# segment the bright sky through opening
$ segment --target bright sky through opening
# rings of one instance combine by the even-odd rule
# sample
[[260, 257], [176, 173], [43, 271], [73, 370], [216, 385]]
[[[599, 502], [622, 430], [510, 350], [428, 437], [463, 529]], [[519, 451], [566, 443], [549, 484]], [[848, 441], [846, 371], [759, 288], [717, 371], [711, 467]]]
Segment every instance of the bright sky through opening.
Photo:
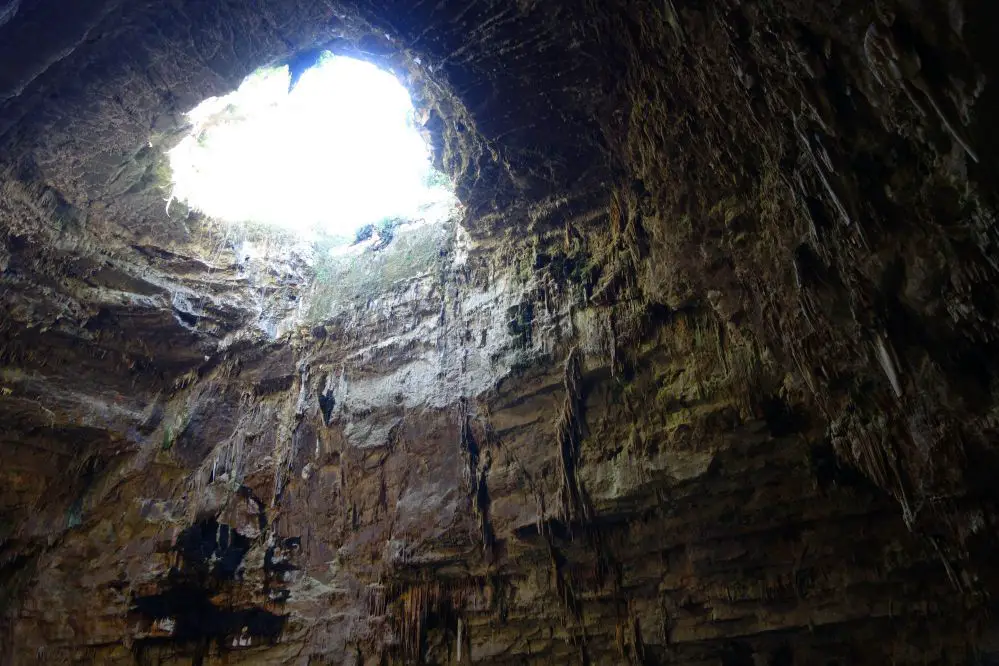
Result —
[[233, 94], [206, 100], [188, 114], [194, 129], [169, 155], [174, 181], [172, 196], [210, 216], [231, 222], [256, 222], [306, 233], [312, 231], [346, 236], [363, 225], [391, 217], [437, 222], [456, 203], [449, 186], [431, 167], [429, 147], [415, 124], [413, 107], [408, 92], [393, 75], [367, 62], [326, 54], [316, 66], [306, 71], [290, 93], [288, 67], [262, 69], [249, 76]]

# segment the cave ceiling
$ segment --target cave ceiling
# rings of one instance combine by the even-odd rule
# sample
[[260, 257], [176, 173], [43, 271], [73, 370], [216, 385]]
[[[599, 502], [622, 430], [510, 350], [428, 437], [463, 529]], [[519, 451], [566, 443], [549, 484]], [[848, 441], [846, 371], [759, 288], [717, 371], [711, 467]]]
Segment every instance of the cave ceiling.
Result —
[[[999, 659], [995, 622], [997, 495], [997, 194], [999, 87], [998, 6], [988, 0], [629, 0], [241, 1], [0, 0], [0, 664], [677, 664], [739, 666], [810, 664], [990, 664]], [[188, 129], [184, 114], [207, 97], [228, 93], [258, 66], [305, 62], [322, 50], [368, 60], [396, 74], [412, 93], [439, 168], [454, 181], [462, 211], [445, 226], [395, 234], [352, 266], [322, 271], [294, 252], [254, 264], [219, 224], [170, 199], [169, 151]]]

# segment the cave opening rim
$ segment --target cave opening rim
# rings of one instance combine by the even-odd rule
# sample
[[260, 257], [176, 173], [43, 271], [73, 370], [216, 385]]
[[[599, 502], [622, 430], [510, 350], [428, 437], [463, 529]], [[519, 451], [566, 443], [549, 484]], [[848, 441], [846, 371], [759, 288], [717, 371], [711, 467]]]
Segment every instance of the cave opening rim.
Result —
[[[359, 56], [325, 49], [315, 53], [304, 68], [300, 61], [257, 67], [231, 92], [209, 97], [184, 114], [187, 123], [183, 135], [166, 153], [169, 176], [167, 211], [177, 202], [219, 227], [227, 238], [251, 235], [284, 244], [316, 243], [338, 246], [348, 253], [359, 244], [378, 247], [391, 240], [393, 228], [441, 224], [459, 219], [464, 211], [453, 181], [436, 165], [431, 130], [427, 126], [431, 113], [413, 102], [420, 97], [392, 69]], [[354, 151], [331, 160], [320, 159], [324, 150], [345, 144]], [[267, 156], [262, 162], [252, 158], [251, 151]], [[338, 93], [350, 102], [334, 104]], [[341, 116], [317, 116], [331, 110]], [[360, 201], [376, 204], [365, 209]], [[345, 197], [354, 197], [345, 208]], [[214, 149], [219, 138], [222, 151]]]

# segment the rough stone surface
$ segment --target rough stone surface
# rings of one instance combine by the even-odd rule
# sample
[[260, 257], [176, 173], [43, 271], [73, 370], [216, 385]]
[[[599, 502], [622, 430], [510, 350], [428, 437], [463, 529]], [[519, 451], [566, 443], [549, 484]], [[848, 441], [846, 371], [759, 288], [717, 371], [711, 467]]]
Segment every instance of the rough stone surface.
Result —
[[[326, 663], [665, 664], [748, 666], [807, 664], [990, 664], [999, 659], [995, 622], [997, 495], [997, 203], [999, 60], [993, 43], [999, 6], [989, 0], [657, 0], [215, 1], [22, 0], [0, 3], [0, 300], [0, 662], [14, 664]], [[399, 234], [385, 250], [363, 249], [356, 272], [321, 275], [299, 254], [251, 262], [243, 243], [170, 199], [165, 153], [183, 132], [183, 113], [207, 96], [228, 91], [253, 69], [320, 47], [362, 57], [394, 70], [415, 94], [440, 166], [455, 179], [464, 214], [454, 225]]]

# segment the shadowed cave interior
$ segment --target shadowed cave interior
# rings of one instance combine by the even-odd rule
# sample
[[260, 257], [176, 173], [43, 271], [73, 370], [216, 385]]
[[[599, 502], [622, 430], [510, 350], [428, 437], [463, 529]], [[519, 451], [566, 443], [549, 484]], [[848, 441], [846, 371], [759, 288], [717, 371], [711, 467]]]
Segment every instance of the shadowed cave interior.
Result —
[[[0, 0], [0, 596], [0, 664], [400, 664], [780, 666], [999, 664], [996, 543], [999, 460], [999, 227], [999, 52], [993, 43], [999, 5], [991, 0], [412, 0], [144, 0]], [[358, 59], [398, 81], [410, 96], [409, 127], [426, 145], [426, 183], [448, 196], [413, 213], [382, 213], [345, 231], [297, 233], [281, 225], [307, 194], [330, 224], [347, 216], [335, 207], [356, 191], [335, 189], [336, 149], [296, 179], [282, 180], [269, 221], [223, 220], [178, 189], [174, 150], [207, 141], [192, 108], [230, 93], [261, 67], [285, 72], [292, 91], [329, 56]], [[383, 177], [398, 165], [390, 156], [370, 161]], [[388, 199], [404, 186], [387, 184], [372, 199]], [[249, 202], [259, 185], [233, 188]], [[240, 115], [226, 106], [221, 126]]]

